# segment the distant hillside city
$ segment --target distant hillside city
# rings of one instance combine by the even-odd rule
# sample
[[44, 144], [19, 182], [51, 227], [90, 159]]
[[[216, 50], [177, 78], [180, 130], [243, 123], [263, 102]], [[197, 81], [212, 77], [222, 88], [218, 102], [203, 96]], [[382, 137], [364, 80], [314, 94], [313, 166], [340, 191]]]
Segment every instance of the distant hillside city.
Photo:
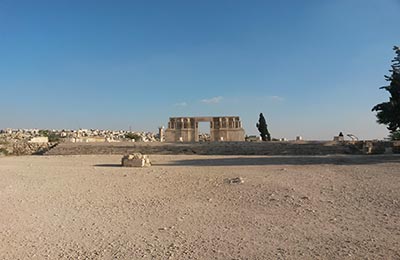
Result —
[[159, 141], [159, 135], [151, 132], [138, 132], [122, 130], [101, 130], [97, 129], [59, 130], [28, 129], [12, 129], [9, 128], [0, 130], [0, 138], [4, 140], [22, 140], [34, 143], [57, 142], [112, 142], [129, 141], [152, 142]]
[[8, 128], [0, 130], [0, 155], [19, 155], [40, 154], [44, 153], [59, 143], [82, 143], [105, 142], [155, 142], [160, 141], [159, 134], [148, 132], [138, 132], [122, 130], [101, 130], [97, 129], [61, 130], [28, 129], [12, 129]]

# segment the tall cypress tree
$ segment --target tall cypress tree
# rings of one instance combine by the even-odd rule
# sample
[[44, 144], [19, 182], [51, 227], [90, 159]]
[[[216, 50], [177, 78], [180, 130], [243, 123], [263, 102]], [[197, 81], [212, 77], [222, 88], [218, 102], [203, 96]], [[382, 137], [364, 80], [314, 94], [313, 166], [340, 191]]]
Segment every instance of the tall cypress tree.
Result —
[[265, 119], [262, 113], [260, 113], [259, 120], [259, 121], [256, 125], [260, 133], [260, 135], [263, 141], [271, 141], [271, 136], [267, 128], [266, 120]]
[[390, 93], [389, 101], [378, 104], [372, 108], [372, 111], [377, 111], [376, 117], [379, 124], [383, 124], [387, 125], [387, 129], [390, 131], [392, 139], [400, 139], [400, 48], [394, 45], [393, 49], [396, 54], [395, 58], [392, 61], [391, 70], [388, 70], [391, 72], [391, 76], [386, 76], [385, 74], [385, 79], [391, 83], [387, 86], [384, 86], [379, 89], [384, 89]]

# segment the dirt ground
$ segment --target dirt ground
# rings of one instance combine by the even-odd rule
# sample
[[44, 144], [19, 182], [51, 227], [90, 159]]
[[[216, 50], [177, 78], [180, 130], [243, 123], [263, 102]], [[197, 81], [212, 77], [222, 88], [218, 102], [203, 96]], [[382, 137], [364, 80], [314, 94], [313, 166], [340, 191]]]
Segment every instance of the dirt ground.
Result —
[[[400, 156], [325, 156], [321, 157], [215, 156], [169, 155], [149, 156], [155, 165], [149, 168], [124, 168], [119, 166], [121, 156], [114, 155], [88, 156], [44, 156], [0, 157], [0, 259], [254, 259], [400, 259]], [[243, 183], [236, 183], [231, 179], [241, 176]]]

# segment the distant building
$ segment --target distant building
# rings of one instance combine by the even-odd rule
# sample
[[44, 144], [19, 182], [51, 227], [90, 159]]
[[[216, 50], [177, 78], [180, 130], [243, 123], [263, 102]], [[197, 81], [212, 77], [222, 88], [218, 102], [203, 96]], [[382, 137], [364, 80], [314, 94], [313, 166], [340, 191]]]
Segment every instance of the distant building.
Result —
[[102, 142], [106, 142], [106, 138], [104, 137], [92, 136], [94, 137], [81, 137], [69, 138], [68, 140], [69, 142], [78, 143], [85, 143]]
[[32, 143], [47, 143], [49, 142], [48, 137], [38, 136], [40, 137], [33, 137], [27, 142]]
[[245, 141], [245, 132], [243, 128], [239, 116], [219, 116], [217, 117], [173, 117], [169, 119], [168, 127], [165, 131], [165, 138], [166, 142], [199, 142], [199, 135], [198, 122], [210, 122], [210, 141]]

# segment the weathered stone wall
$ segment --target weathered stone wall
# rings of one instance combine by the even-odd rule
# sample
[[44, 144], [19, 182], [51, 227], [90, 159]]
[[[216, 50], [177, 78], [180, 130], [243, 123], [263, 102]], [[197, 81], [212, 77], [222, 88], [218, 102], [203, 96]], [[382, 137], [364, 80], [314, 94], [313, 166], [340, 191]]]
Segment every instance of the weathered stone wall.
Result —
[[241, 129], [211, 129], [210, 131], [212, 140], [210, 141], [219, 141], [223, 140], [224, 141], [231, 140], [244, 141], [245, 139], [245, 133], [244, 129], [240, 128]]
[[396, 141], [392, 143], [394, 144], [393, 145], [392, 149], [393, 153], [399, 153], [400, 155], [400, 141]]
[[189, 154], [212, 155], [317, 155], [340, 154], [372, 154], [383, 153], [393, 146], [393, 142], [372, 142], [372, 149], [366, 149], [366, 141], [352, 142], [334, 142], [329, 142], [222, 142], [200, 143], [100, 143], [62, 143], [45, 154], [48, 155], [66, 155], [89, 154], [125, 154], [138, 152], [145, 154]]
[[166, 132], [166, 141], [169, 142], [179, 142], [180, 138], [182, 138], [182, 142], [189, 142], [196, 139], [196, 129], [190, 128], [186, 128], [188, 129], [183, 129], [175, 130], [167, 129]]

